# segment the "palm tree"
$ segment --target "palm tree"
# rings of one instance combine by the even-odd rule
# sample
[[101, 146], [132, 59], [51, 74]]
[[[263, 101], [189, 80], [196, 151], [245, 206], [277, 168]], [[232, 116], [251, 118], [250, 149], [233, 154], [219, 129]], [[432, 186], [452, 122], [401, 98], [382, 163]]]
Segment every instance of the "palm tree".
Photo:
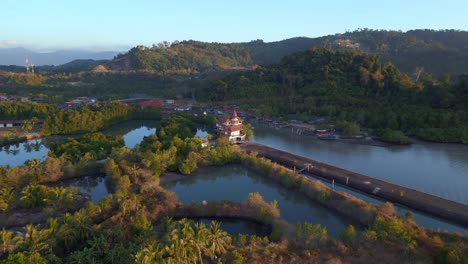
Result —
[[47, 204], [52, 204], [55, 209], [57, 209], [63, 207], [67, 208], [71, 208], [75, 193], [64, 187], [54, 187], [49, 191], [48, 196], [50, 196], [45, 199], [44, 199]]
[[93, 253], [93, 256], [97, 258], [102, 258], [105, 254], [110, 248], [109, 242], [108, 241], [109, 233], [107, 232], [103, 233], [98, 236], [96, 236], [88, 242]]
[[25, 164], [28, 168], [28, 171], [31, 178], [31, 180], [37, 181], [40, 167], [41, 162], [40, 159], [34, 159], [30, 160], [26, 160]]
[[0, 211], [7, 211], [10, 206], [10, 202], [12, 201], [14, 192], [13, 190], [15, 189], [11, 188], [5, 188], [7, 187], [0, 189]]
[[209, 233], [207, 236], [207, 253], [212, 259], [217, 258], [218, 255], [221, 255], [226, 253], [228, 247], [230, 246], [231, 242], [231, 238], [227, 232], [223, 231], [220, 227], [220, 223], [216, 221], [212, 221], [210, 225]]
[[135, 262], [139, 264], [150, 264], [154, 263], [161, 262], [163, 256], [162, 255], [162, 251], [158, 243], [157, 245], [148, 245], [150, 246], [144, 248], [138, 252], [135, 256]]
[[206, 250], [207, 240], [209, 232], [209, 231], [203, 223], [196, 223], [194, 226], [195, 235], [194, 239], [196, 243], [194, 246], [196, 249], [199, 260], [200, 258], [201, 263], [203, 263], [202, 258], [202, 254], [207, 251]]
[[192, 222], [187, 219], [181, 219], [180, 223], [182, 227], [180, 231], [181, 237], [184, 242], [185, 246], [185, 259], [193, 259], [193, 263], [197, 263], [198, 260], [201, 263], [203, 263], [202, 255], [202, 251], [204, 247], [204, 241], [197, 241], [196, 233], [192, 226]]
[[67, 251], [69, 251], [73, 245], [77, 242], [78, 238], [78, 231], [75, 227], [74, 224], [74, 220], [71, 214], [69, 213], [65, 213], [60, 219], [60, 225], [58, 233], [60, 238], [64, 245]]
[[25, 208], [30, 208], [40, 206], [42, 205], [44, 201], [43, 197], [44, 195], [43, 186], [42, 186], [35, 184], [29, 184], [21, 191], [21, 195], [20, 199], [24, 204]]
[[82, 210], [79, 211], [74, 213], [73, 218], [75, 222], [75, 228], [77, 229], [78, 237], [81, 241], [85, 241], [88, 237], [92, 230], [92, 221], [90, 217]]
[[42, 252], [49, 248], [47, 244], [45, 242], [47, 234], [37, 230], [35, 226], [31, 224], [29, 224], [24, 227], [25, 233], [24, 242], [31, 252]]
[[47, 222], [47, 224], [48, 228], [44, 230], [47, 232], [47, 236], [49, 237], [49, 244], [53, 244], [55, 246], [57, 243], [57, 237], [59, 234], [59, 222], [57, 218], [49, 218]]
[[3, 229], [0, 233], [2, 251], [2, 254], [5, 254], [12, 251], [17, 247], [17, 243], [18, 239], [12, 232], [3, 228]]

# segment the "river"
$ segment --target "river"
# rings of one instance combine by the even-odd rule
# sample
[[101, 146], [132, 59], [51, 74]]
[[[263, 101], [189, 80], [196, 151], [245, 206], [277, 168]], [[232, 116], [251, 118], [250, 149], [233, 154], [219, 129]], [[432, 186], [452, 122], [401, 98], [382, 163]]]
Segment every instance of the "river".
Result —
[[401, 146], [381, 147], [320, 140], [310, 136], [293, 134], [287, 129], [276, 129], [260, 123], [255, 123], [255, 134], [252, 141], [316, 160], [376, 178], [462, 203], [468, 204], [468, 149], [468, 145], [431, 143], [418, 141], [410, 146]]
[[[468, 146], [456, 144], [443, 144], [419, 142], [410, 146], [402, 146], [380, 147], [319, 140], [309, 136], [292, 134], [289, 130], [283, 129], [278, 130], [265, 124], [255, 123], [255, 134], [252, 141], [314, 159], [394, 183], [402, 185], [463, 203], [468, 203], [468, 193], [466, 189], [468, 185]], [[47, 153], [48, 141], [57, 140], [53, 138], [43, 138], [22, 143], [6, 148], [2, 148], [0, 152], [0, 165], [18, 166], [23, 164], [26, 160], [36, 158], [43, 159]], [[129, 121], [117, 125], [103, 132], [110, 134], [123, 134], [126, 147], [133, 148], [146, 136], [155, 132], [158, 123], [153, 121]], [[468, 233], [468, 229], [416, 212], [415, 219], [418, 224], [429, 228]], [[244, 175], [237, 180], [243, 185], [235, 192], [229, 184], [227, 190], [234, 191], [232, 195], [223, 199], [233, 198], [243, 200], [246, 196], [244, 189], [254, 193], [257, 188], [265, 191], [265, 182], [259, 185], [258, 177], [249, 177]], [[93, 201], [97, 201], [105, 194], [102, 179], [86, 191], [90, 195]], [[366, 201], [374, 203], [382, 203], [382, 201], [335, 185], [338, 190], [350, 192]], [[208, 194], [204, 191], [199, 191], [200, 199], [214, 199], [219, 200], [220, 196], [213, 195], [207, 198]], [[336, 230], [341, 230], [345, 224], [339, 220], [331, 223], [337, 226]], [[325, 224], [327, 220], [327, 214], [317, 213], [319, 219], [325, 216], [320, 222]], [[192, 186], [205, 190], [213, 187], [208, 180], [205, 187]], [[397, 205], [396, 210], [402, 214], [408, 209]], [[204, 138], [206, 131], [199, 129], [196, 135]], [[291, 220], [307, 219], [299, 214], [296, 219], [291, 215]], [[285, 214], [295, 206], [288, 208], [282, 208]], [[266, 199], [279, 199], [269, 195], [265, 195]], [[211, 182], [217, 181], [215, 176], [211, 175]], [[186, 194], [180, 193], [181, 198]], [[316, 218], [311, 222], [318, 222]], [[79, 186], [83, 183], [75, 183]]]
[[[319, 140], [309, 136], [293, 134], [288, 129], [277, 129], [261, 123], [255, 123], [255, 134], [252, 141], [330, 164], [398, 184], [464, 203], [468, 202], [468, 192], [464, 191], [468, 184], [468, 146], [456, 144], [442, 144], [417, 141], [412, 146], [399, 146], [381, 147]], [[468, 228], [460, 226], [420, 212], [412, 210], [400, 205], [395, 205], [396, 212], [403, 216], [407, 211], [413, 211], [415, 222], [424, 227], [439, 230], [468, 234]], [[334, 185], [335, 190], [349, 193], [368, 202], [376, 204], [381, 204], [385, 202], [370, 196], [338, 185]], [[461, 186], [447, 180], [448, 177], [461, 184]], [[323, 182], [332, 187], [330, 182], [314, 177]]]

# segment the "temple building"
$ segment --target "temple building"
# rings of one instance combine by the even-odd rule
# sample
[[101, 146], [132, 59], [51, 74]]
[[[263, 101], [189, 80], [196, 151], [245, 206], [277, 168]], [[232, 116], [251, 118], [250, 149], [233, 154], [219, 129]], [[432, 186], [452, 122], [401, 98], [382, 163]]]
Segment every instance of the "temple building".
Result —
[[216, 123], [216, 127], [219, 132], [220, 130], [220, 137], [224, 137], [229, 139], [228, 140], [232, 143], [244, 143], [245, 141], [245, 134], [242, 134], [242, 124], [243, 120], [239, 117], [238, 116], [236, 111], [234, 111], [232, 115], [230, 117], [226, 117], [221, 119]]

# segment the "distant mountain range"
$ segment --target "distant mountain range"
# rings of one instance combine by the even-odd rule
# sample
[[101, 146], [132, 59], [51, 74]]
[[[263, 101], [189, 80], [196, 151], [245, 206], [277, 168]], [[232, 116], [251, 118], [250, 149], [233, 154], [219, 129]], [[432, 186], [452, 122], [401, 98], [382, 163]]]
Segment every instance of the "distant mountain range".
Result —
[[25, 61], [27, 57], [30, 63], [36, 66], [49, 65], [59, 65], [63, 64], [68, 63], [74, 60], [86, 60], [90, 59], [95, 60], [108, 60], [112, 58], [120, 52], [114, 51], [108, 51], [98, 52], [83, 50], [71, 49], [73, 50], [58, 50], [53, 52], [41, 53], [32, 51], [21, 47], [15, 48], [0, 48], [0, 65], [12, 65], [25, 66]]

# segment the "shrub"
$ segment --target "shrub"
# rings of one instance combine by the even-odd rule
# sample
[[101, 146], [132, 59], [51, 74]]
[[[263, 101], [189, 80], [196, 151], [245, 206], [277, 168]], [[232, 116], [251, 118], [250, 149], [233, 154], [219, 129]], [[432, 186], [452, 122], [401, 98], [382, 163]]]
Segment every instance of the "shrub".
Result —
[[270, 240], [276, 242], [280, 240], [282, 235], [282, 229], [280, 225], [279, 224], [275, 224], [273, 227], [272, 231], [270, 235]]
[[135, 215], [132, 225], [133, 229], [138, 233], [141, 233], [152, 229], [152, 225], [151, 221], [148, 220], [146, 216], [145, 216], [140, 212]]
[[407, 144], [411, 144], [411, 140], [401, 131], [395, 130], [385, 129], [380, 138], [382, 140], [387, 142], [406, 145]]
[[354, 240], [356, 235], [354, 226], [353, 225], [349, 225], [340, 235], [340, 240], [346, 245], [351, 245]]
[[326, 190], [322, 190], [324, 191], [320, 191], [320, 199], [324, 201], [326, 201], [330, 200], [331, 196], [331, 193], [328, 191]]
[[300, 247], [307, 248], [317, 247], [328, 240], [328, 236], [326, 228], [322, 228], [320, 224], [313, 225], [308, 223], [299, 224], [301, 223], [295, 225], [296, 229], [295, 234], [295, 240], [296, 244]]
[[408, 211], [405, 213], [405, 217], [408, 219], [413, 220], [414, 218], [414, 213], [412, 211]]

